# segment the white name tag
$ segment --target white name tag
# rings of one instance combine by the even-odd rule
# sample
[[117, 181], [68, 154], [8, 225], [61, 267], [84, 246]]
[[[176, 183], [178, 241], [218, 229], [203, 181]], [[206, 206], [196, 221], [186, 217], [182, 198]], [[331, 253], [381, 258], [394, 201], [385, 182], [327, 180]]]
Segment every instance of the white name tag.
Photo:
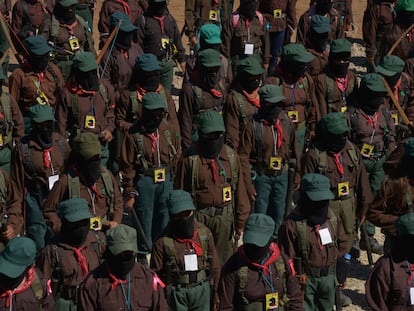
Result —
[[49, 176], [48, 179], [49, 190], [51, 190], [56, 182], [59, 180], [59, 175], [51, 175], [53, 176]]
[[321, 228], [319, 231], [319, 233], [321, 240], [322, 245], [326, 245], [331, 243], [333, 242], [332, 239], [331, 234], [328, 228]]
[[244, 54], [247, 55], [253, 55], [254, 49], [254, 44], [245, 44]]
[[410, 305], [414, 305], [414, 289], [412, 286], [409, 291], [410, 299]]
[[185, 272], [186, 271], [198, 271], [198, 266], [197, 255], [195, 254], [186, 254], [188, 255], [184, 255]]

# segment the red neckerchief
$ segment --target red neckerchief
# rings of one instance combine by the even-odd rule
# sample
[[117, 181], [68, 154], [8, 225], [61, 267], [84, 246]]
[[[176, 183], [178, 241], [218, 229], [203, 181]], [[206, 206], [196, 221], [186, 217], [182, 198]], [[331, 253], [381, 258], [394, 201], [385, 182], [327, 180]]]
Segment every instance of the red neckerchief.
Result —
[[77, 258], [79, 265], [80, 265], [83, 277], [84, 277], [87, 275], [88, 271], [88, 267], [86, 258], [82, 252], [86, 247], [87, 246], [84, 246], [80, 248], [71, 247], [71, 248], [74, 252]]
[[129, 5], [124, 1], [122, 0], [118, 0], [114, 1], [118, 3], [123, 7], [124, 12], [129, 16], [131, 16], [130, 11]]
[[110, 265], [106, 264], [107, 274], [108, 272], [109, 277], [113, 282], [111, 286], [111, 291], [115, 289], [119, 284], [126, 284], [127, 282], [127, 280], [124, 280], [116, 278], [110, 271], [109, 266]]
[[[215, 88], [210, 89], [208, 86], [207, 87], [203, 81], [202, 82], [199, 76], [199, 72], [198, 71], [194, 71], [193, 73], [193, 77], [197, 85], [201, 87], [202, 89], [207, 91], [211, 93], [214, 97], [218, 98], [222, 98], [223, 96], [222, 92], [218, 90]], [[215, 85], [218, 86], [218, 85], [219, 84]]]
[[[281, 125], [281, 123], [279, 119], [277, 119], [275, 124], [273, 126], [277, 131], [277, 148], [278, 150], [281, 146], [283, 141], [283, 129]], [[268, 120], [263, 119], [262, 121], [264, 125], [271, 125]]]
[[398, 102], [399, 98], [399, 88], [402, 82], [402, 77], [399, 78], [401, 79], [399, 79], [394, 87], [393, 91], [394, 97]]
[[[210, 159], [209, 168], [210, 170], [211, 168], [212, 174], [213, 182], [216, 183], [218, 179], [219, 173], [218, 175], [217, 165], [216, 167], [215, 159]], [[198, 142], [197, 141], [196, 146], [197, 151], [199, 154], [200, 146]]]
[[31, 285], [33, 281], [34, 277], [34, 267], [32, 266], [28, 271], [24, 283], [19, 286], [19, 287], [12, 290], [8, 290], [0, 295], [0, 299], [6, 297], [6, 305], [5, 303], [6, 308], [10, 307], [10, 304], [14, 294], [18, 294], [23, 292], [27, 290]]
[[39, 72], [38, 74], [37, 72], [37, 76], [40, 84], [43, 83], [44, 77], [44, 73], [43, 72]]
[[51, 164], [50, 158], [50, 153], [53, 147], [51, 147], [49, 148], [43, 149], [43, 160], [45, 168], [50, 168]]
[[318, 235], [317, 239], [320, 250], [323, 250], [323, 246], [321, 240], [321, 238], [319, 232], [320, 228], [320, 224], [318, 224], [314, 226], [315, 231], [317, 234]]
[[74, 27], [76, 27], [78, 23], [78, 21], [76, 20], [70, 25], [64, 24], [60, 24], [61, 27], [65, 28], [69, 31], [70, 35], [74, 35], [74, 29], [73, 31]]
[[252, 261], [245, 255], [243, 246], [238, 247], [238, 255], [250, 265], [258, 269], [262, 270], [264, 275], [269, 275], [270, 273], [269, 266], [278, 259], [280, 255], [280, 251], [277, 244], [272, 242], [269, 246], [269, 250], [271, 253], [270, 257], [268, 258], [264, 264], [260, 264]]
[[96, 92], [97, 91], [90, 91], [84, 90], [81, 88], [77, 86], [72, 85], [69, 81], [66, 84], [66, 88], [72, 93], [83, 96], [95, 96]]
[[407, 271], [409, 274], [408, 278], [407, 282], [408, 280], [408, 285], [411, 285], [413, 281], [414, 277], [414, 264], [412, 264], [407, 261], [407, 267], [409, 271]]
[[127, 59], [129, 59], [129, 57], [128, 50], [126, 50], [122, 48], [118, 48], [119, 52]]
[[344, 176], [345, 172], [344, 173], [344, 168], [341, 162], [341, 152], [337, 152], [339, 153], [331, 153], [332, 155], [337, 168], [338, 172], [341, 176]]
[[260, 102], [259, 93], [258, 95], [259, 88], [258, 88], [251, 93], [249, 93], [242, 89], [242, 93], [251, 104], [258, 108], [260, 108]]
[[[139, 101], [142, 101], [143, 94], [144, 96], [148, 91], [143, 88], [142, 87], [138, 85], [137, 88], [136, 93], [137, 91], [137, 97]], [[155, 91], [155, 93], [159, 93], [161, 91], [162, 87], [162, 86], [160, 83], [159, 85]]]
[[345, 92], [347, 90], [349, 82], [349, 79], [348, 74], [343, 78], [335, 78], [335, 81], [337, 86], [341, 92]]
[[174, 239], [178, 242], [182, 243], [186, 243], [186, 244], [194, 249], [198, 257], [203, 255], [203, 250], [201, 245], [196, 239], [198, 235], [198, 231], [199, 230], [195, 229], [192, 238], [182, 238], [174, 237]]
[[374, 116], [367, 115], [364, 113], [362, 113], [362, 116], [367, 120], [367, 124], [368, 126], [372, 125], [374, 130], [377, 126], [377, 121], [381, 114], [380, 111], [377, 111], [374, 115]]
[[[33, 67], [30, 64], [28, 60], [29, 59], [24, 59], [22, 64], [21, 67], [26, 71], [33, 71]], [[34, 73], [37, 77], [39, 81], [39, 83], [42, 83], [44, 78], [44, 72], [39, 73], [35, 73], [34, 71]], [[46, 68], [45, 71], [47, 70]]]
[[165, 34], [165, 27], [164, 23], [165, 15], [160, 17], [155, 16], [151, 16], [155, 19], [159, 21], [161, 29], [162, 34]]
[[93, 191], [96, 196], [103, 197], [98, 191], [97, 187], [96, 189], [96, 184], [90, 184], [87, 181], [80, 172], [76, 165], [74, 164], [69, 167], [69, 171], [73, 172], [75, 175], [79, 177], [79, 178], [85, 186]]
[[157, 130], [157, 134], [154, 135], [154, 133], [145, 133], [145, 136], [149, 137], [151, 140], [152, 152], [154, 153], [157, 149], [157, 142], [159, 141], [160, 135]]

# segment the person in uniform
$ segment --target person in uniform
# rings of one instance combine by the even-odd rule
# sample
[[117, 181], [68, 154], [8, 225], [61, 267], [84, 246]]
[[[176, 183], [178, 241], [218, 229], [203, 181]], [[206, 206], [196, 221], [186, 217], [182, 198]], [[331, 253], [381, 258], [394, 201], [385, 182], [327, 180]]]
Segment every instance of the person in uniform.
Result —
[[200, 111], [207, 110], [215, 110], [220, 112], [222, 109], [224, 98], [225, 87], [222, 83], [220, 73], [220, 68], [222, 64], [220, 60], [220, 53], [212, 49], [207, 49], [198, 53], [196, 62], [196, 66], [190, 80], [184, 83], [179, 98], [179, 109], [177, 114], [181, 132], [182, 142], [182, 147], [183, 151], [190, 147], [193, 141], [197, 140], [197, 119]]
[[268, 33], [269, 31], [270, 50], [271, 58], [269, 64], [269, 71], [271, 74], [278, 62], [278, 59], [280, 55], [281, 49], [284, 43], [289, 43], [297, 25], [296, 10], [296, 6], [297, 0], [285, 0], [281, 1], [261, 0], [258, 5], [258, 11], [262, 13], [266, 20], [269, 26]]
[[289, 164], [292, 159], [296, 162], [295, 173], [293, 180], [294, 188], [297, 188], [300, 182], [300, 156], [295, 134], [295, 127], [286, 113], [282, 110], [281, 103], [285, 98], [282, 94], [281, 86], [271, 85], [263, 85], [259, 91], [260, 99], [260, 109], [247, 124], [242, 133], [239, 147], [239, 151], [242, 167], [243, 176], [249, 198], [254, 204], [254, 212], [268, 215], [272, 218], [275, 224], [273, 238], [277, 242], [279, 228], [284, 218], [285, 214], [288, 190], [288, 174]]
[[348, 247], [347, 238], [343, 228], [341, 219], [336, 217], [334, 213], [329, 212], [329, 201], [336, 198], [330, 189], [331, 187], [329, 179], [323, 175], [311, 173], [303, 176], [300, 189], [300, 198], [297, 207], [281, 226], [279, 234], [279, 243], [283, 252], [292, 260], [296, 257], [301, 258], [303, 269], [307, 276], [306, 281], [302, 286], [304, 293], [304, 310], [332, 310], [335, 298], [335, 267], [338, 258], [342, 258]]
[[34, 266], [36, 254], [36, 245], [32, 240], [26, 237], [15, 237], [9, 242], [4, 250], [0, 254], [0, 311], [21, 310], [32, 310], [37, 307], [45, 311], [52, 311], [56, 310], [55, 303], [47, 280], [43, 276], [37, 267]]
[[42, 207], [43, 214], [46, 221], [55, 234], [60, 233], [62, 223], [57, 214], [57, 210], [60, 202], [73, 198], [84, 198], [88, 203], [89, 209], [93, 217], [94, 228], [98, 231], [104, 226], [109, 227], [114, 227], [121, 223], [123, 210], [121, 194], [114, 176], [106, 169], [101, 164], [101, 145], [96, 135], [89, 132], [85, 132], [78, 135], [74, 138], [72, 146], [73, 150], [68, 161], [68, 168], [65, 174], [59, 177], [59, 179], [54, 185]]
[[[352, 0], [333, 0], [333, 7], [337, 12], [340, 19], [341, 27], [343, 27], [345, 32], [350, 31], [354, 31], [354, 24], [352, 6]], [[367, 2], [371, 1], [372, 0], [367, 0]]]
[[[160, 93], [146, 93], [142, 98], [142, 116], [125, 135], [122, 146], [120, 162], [120, 167], [125, 207], [129, 210], [134, 208], [143, 227], [147, 242], [145, 243], [141, 236], [138, 244], [141, 258], [151, 251], [152, 242], [159, 233], [167, 226], [168, 218], [167, 198], [173, 188], [173, 177], [176, 164], [181, 154], [179, 129], [164, 119], [166, 111], [166, 100]], [[148, 250], [146, 244], [148, 242]]]
[[414, 214], [412, 211], [399, 217], [395, 224], [397, 235], [391, 248], [387, 255], [380, 258], [376, 263], [374, 269], [371, 270], [368, 278], [365, 284], [366, 300], [372, 311], [395, 310], [414, 310], [413, 292], [414, 292], [413, 278], [414, 270], [414, 255], [412, 246], [414, 242]]
[[150, 266], [160, 277], [167, 287], [168, 299], [170, 310], [203, 310], [207, 311], [214, 310], [211, 303], [217, 294], [217, 288], [220, 275], [220, 267], [213, 236], [208, 228], [195, 220], [196, 209], [190, 194], [182, 190], [172, 190], [167, 202], [170, 216], [170, 220], [165, 230], [155, 242], [152, 249]]
[[[387, 107], [383, 104], [386, 90], [380, 75], [374, 73], [363, 76], [358, 94], [358, 102], [353, 106], [347, 109], [351, 127], [350, 137], [352, 142], [358, 147], [363, 158], [363, 162], [366, 169], [373, 196], [379, 191], [381, 183], [385, 176], [385, 174], [382, 166], [388, 156], [395, 148], [395, 126], [390, 112]], [[379, 253], [384, 253], [382, 247], [374, 237], [375, 227], [368, 222], [365, 224], [368, 235], [368, 241], [361, 239], [360, 246], [363, 251], [367, 249], [367, 243], [370, 243], [372, 252]]]
[[314, 56], [308, 52], [302, 44], [287, 44], [282, 48], [281, 61], [276, 68], [274, 75], [268, 78], [264, 83], [269, 84], [281, 85], [284, 98], [282, 105], [283, 110], [287, 113], [289, 117], [294, 124], [300, 155], [303, 151], [305, 146], [305, 141], [311, 139], [315, 134], [316, 123], [319, 119], [317, 108], [317, 102], [315, 94], [315, 87], [313, 79], [306, 71], [307, 67], [313, 61]]
[[[64, 82], [61, 72], [57, 66], [50, 62], [50, 58], [49, 54], [52, 49], [47, 43], [46, 39], [42, 35], [28, 37], [24, 41], [24, 45], [30, 54], [22, 66], [14, 70], [9, 79], [9, 86], [10, 94], [17, 103], [24, 118], [24, 124], [26, 133], [30, 132], [30, 123], [29, 108], [36, 104], [45, 104], [49, 105], [54, 109], [59, 105], [60, 101], [61, 92]], [[19, 123], [14, 126], [21, 126]]]
[[223, 107], [223, 112], [226, 128], [226, 143], [236, 150], [239, 150], [239, 144], [243, 130], [260, 107], [259, 88], [261, 81], [261, 77], [264, 71], [259, 60], [253, 56], [249, 56], [239, 62], [239, 72], [227, 96], [226, 101]]
[[297, 310], [303, 310], [299, 283], [291, 260], [285, 255], [281, 253], [277, 244], [273, 242], [275, 223], [268, 215], [252, 213], [247, 220], [243, 236], [243, 245], [239, 247], [236, 253], [225, 263], [221, 275], [219, 287], [219, 299], [220, 303], [219, 310], [288, 310], [292, 311]]
[[231, 256], [233, 247], [232, 242], [233, 236], [237, 242], [241, 235], [246, 220], [250, 211], [250, 206], [240, 165], [239, 157], [234, 149], [224, 144], [225, 127], [222, 116], [216, 110], [207, 110], [200, 113], [198, 123], [199, 139], [183, 155], [179, 161], [176, 174], [174, 188], [184, 190], [191, 193], [197, 209], [196, 219], [208, 227], [212, 232], [221, 266]]
[[91, 225], [90, 219], [93, 217], [89, 211], [88, 203], [83, 198], [73, 198], [61, 202], [57, 212], [62, 221], [61, 231], [59, 235], [53, 243], [46, 246], [41, 252], [36, 261], [36, 265], [43, 272], [45, 279], [52, 279], [51, 287], [56, 300], [56, 304], [57, 310], [72, 310], [76, 308], [79, 285], [89, 272], [94, 269], [101, 263], [101, 259], [105, 251], [106, 243], [105, 235], [101, 232], [96, 232], [90, 229]]
[[355, 74], [348, 68], [351, 61], [351, 55], [352, 43], [345, 39], [337, 39], [332, 41], [330, 47], [329, 60], [325, 72], [314, 78], [315, 82], [315, 90], [318, 103], [318, 109], [321, 118], [327, 114], [333, 112], [346, 112], [348, 105], [352, 105], [356, 97], [358, 86], [358, 80]]
[[[7, 81], [7, 75], [9, 64], [10, 56], [6, 55], [5, 57], [3, 54], [8, 53], [10, 46], [3, 29], [1, 27], [0, 32], [0, 58], [4, 56], [4, 61], [0, 64], [1, 68], [0, 68], [3, 73], [6, 77], [5, 81], [6, 79]], [[11, 8], [11, 0], [4, 0], [0, 1], [0, 11], [3, 15], [5, 19], [9, 24], [10, 22], [11, 14], [10, 16]]]
[[76, 6], [79, 2], [76, 0], [57, 0], [53, 13], [50, 34], [50, 40], [53, 44], [54, 48], [54, 56], [53, 61], [60, 69], [65, 81], [68, 79], [71, 69], [74, 56], [79, 52], [86, 51], [96, 54], [90, 26], [86, 22], [83, 18], [76, 14]]
[[183, 72], [185, 72], [185, 52], [178, 27], [175, 18], [168, 12], [166, 0], [150, 0], [148, 8], [143, 18], [139, 20], [138, 31], [138, 42], [145, 53], [151, 53], [157, 56], [158, 59], [162, 68], [161, 73], [161, 84], [171, 92], [173, 82], [174, 64], [174, 59], [177, 59]]
[[89, 273], [85, 280], [80, 284], [77, 311], [87, 311], [94, 310], [107, 311], [120, 310], [118, 309], [143, 311], [147, 310], [160, 311], [167, 311], [168, 307], [163, 290], [165, 286], [156, 274], [136, 261], [137, 245], [137, 235], [136, 230], [121, 223], [120, 225], [107, 231], [107, 251], [105, 255], [105, 261]]
[[259, 59], [262, 64], [262, 66], [266, 71], [269, 67], [270, 56], [270, 46], [268, 30], [266, 28], [266, 21], [263, 15], [257, 11], [258, 4], [257, 0], [242, 0], [239, 7], [228, 20], [223, 27], [222, 36], [222, 52], [224, 56], [231, 60], [233, 72], [233, 75], [236, 76], [238, 69], [238, 64], [240, 60], [250, 55], [253, 55]]

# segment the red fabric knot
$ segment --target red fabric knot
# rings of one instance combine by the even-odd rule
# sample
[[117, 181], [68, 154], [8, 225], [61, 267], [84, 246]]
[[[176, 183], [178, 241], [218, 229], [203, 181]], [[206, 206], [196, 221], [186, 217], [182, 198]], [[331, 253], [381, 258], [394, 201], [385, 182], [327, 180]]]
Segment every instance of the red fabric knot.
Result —
[[251, 93], [249, 93], [244, 90], [242, 90], [242, 93], [251, 104], [258, 108], [260, 108], [260, 100], [258, 92], [259, 88], [258, 88]]
[[363, 114], [362, 113], [363, 117], [367, 120], [367, 126], [372, 126], [375, 130], [377, 126], [377, 121], [380, 116], [381, 115], [379, 111], [372, 116], [367, 115]]
[[79, 265], [80, 265], [83, 277], [84, 277], [87, 275], [88, 271], [88, 267], [86, 258], [82, 252], [86, 247], [87, 246], [84, 246], [80, 248], [71, 247], [74, 252], [77, 258]]
[[44, 73], [43, 72], [39, 72], [38, 74], [37, 72], [37, 76], [40, 84], [43, 83], [44, 77]]
[[398, 102], [399, 98], [399, 86], [400, 86], [402, 82], [402, 79], [401, 76], [394, 87], [393, 92], [394, 97]]
[[78, 21], [76, 20], [70, 25], [64, 24], [60, 24], [60, 26], [67, 29], [70, 34], [70, 35], [74, 35], [74, 29], [73, 31], [74, 27], [76, 27], [78, 23]]
[[252, 261], [245, 255], [243, 246], [239, 247], [237, 252], [239, 256], [245, 260], [248, 264], [258, 269], [262, 270], [264, 275], [269, 275], [270, 273], [269, 266], [278, 259], [280, 255], [280, 251], [277, 244], [272, 242], [269, 247], [269, 251], [271, 252], [270, 257], [262, 264], [257, 263]]
[[45, 168], [50, 168], [51, 164], [51, 160], [50, 153], [53, 147], [51, 147], [49, 148], [43, 149], [43, 161]]
[[[283, 141], [283, 128], [282, 128], [280, 120], [278, 119], [273, 126], [276, 129], [277, 133], [277, 145], [276, 143], [277, 149], [280, 149], [281, 146]], [[269, 121], [264, 119], [263, 122], [264, 125], [270, 125]]]
[[[142, 101], [143, 94], [144, 96], [148, 91], [143, 88], [142, 87], [138, 85], [136, 92], [138, 100], [141, 101]], [[161, 90], [162, 89], [162, 85], [160, 83], [155, 91], [155, 93], [159, 93]]]
[[149, 133], [145, 134], [145, 135], [151, 139], [152, 152], [155, 152], [157, 149], [157, 143], [160, 137], [159, 132], [158, 134], [158, 130], [156, 135], [153, 134], [155, 133], [147, 134]]
[[178, 242], [182, 243], [186, 243], [188, 245], [193, 249], [194, 249], [198, 257], [203, 255], [203, 250], [201, 245], [196, 239], [198, 235], [198, 231], [199, 230], [195, 229], [192, 238], [180, 238], [174, 237], [174, 239]]
[[335, 80], [336, 84], [341, 92], [345, 92], [348, 87], [349, 82], [349, 78], [347, 74], [345, 77], [346, 78], [335, 78]]
[[33, 281], [34, 277], [34, 267], [32, 266], [28, 271], [26, 275], [26, 278], [24, 282], [16, 288], [12, 290], [7, 290], [7, 291], [0, 294], [0, 299], [6, 297], [6, 305], [5, 303], [6, 308], [9, 308], [13, 295], [21, 293], [29, 289]]
[[130, 8], [127, 2], [126, 2], [122, 0], [116, 0], [117, 3], [121, 4], [122, 7], [124, 11], [127, 15], [131, 17]]
[[344, 168], [341, 162], [342, 155], [341, 152], [337, 152], [339, 153], [334, 153], [332, 154], [339, 174], [342, 176], [344, 176], [345, 172], [344, 173]]
[[119, 284], [126, 284], [127, 282], [127, 280], [117, 279], [110, 271], [108, 263], [106, 266], [108, 275], [112, 282], [111, 289], [111, 291], [115, 289]]
[[212, 172], [213, 179], [214, 183], [216, 183], [218, 179], [218, 172], [217, 167], [215, 163], [215, 159], [211, 159], [210, 162], [210, 164]]
[[69, 89], [70, 92], [78, 95], [85, 96], [95, 96], [96, 92], [97, 91], [90, 91], [84, 90], [78, 86], [75, 86], [73, 85], [68, 81], [65, 86]]
[[408, 277], [408, 285], [411, 285], [413, 281], [414, 275], [413, 277], [414, 271], [414, 264], [409, 264], [409, 271], [410, 275]]
[[165, 34], [165, 29], [164, 22], [165, 16], [157, 17], [158, 16], [153, 16], [153, 18], [159, 21], [161, 29], [162, 34]]
[[[202, 88], [202, 89], [211, 93], [214, 97], [218, 98], [222, 98], [223, 96], [222, 92], [221, 91], [216, 89], [216, 88], [209, 88], [200, 78], [199, 73], [198, 71], [194, 71], [193, 74], [193, 78], [198, 86]], [[217, 83], [216, 87], [219, 85]]]

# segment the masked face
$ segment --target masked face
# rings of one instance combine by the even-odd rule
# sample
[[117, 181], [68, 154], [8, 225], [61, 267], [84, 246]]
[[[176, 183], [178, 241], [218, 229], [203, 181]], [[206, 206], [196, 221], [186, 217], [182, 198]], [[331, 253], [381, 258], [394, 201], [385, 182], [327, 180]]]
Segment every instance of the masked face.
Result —
[[248, 74], [241, 74], [239, 79], [242, 89], [246, 91], [246, 92], [250, 94], [254, 91], [259, 88], [261, 81], [261, 77], [262, 76], [258, 75], [253, 76]]
[[254, 0], [246, 0], [240, 2], [239, 13], [244, 16], [248, 19], [250, 20], [256, 15], [257, 7], [258, 3]]
[[329, 1], [323, 0], [319, 1], [318, 1], [316, 5], [316, 11], [318, 14], [323, 16], [329, 13], [331, 10], [333, 6], [333, 3]]
[[269, 240], [269, 241], [264, 247], [260, 247], [254, 244], [244, 244], [243, 247], [244, 253], [248, 259], [249, 259], [254, 262], [259, 262], [267, 255], [269, 246], [271, 242], [271, 240]]
[[110, 253], [109, 254], [107, 261], [109, 265], [111, 273], [115, 275], [117, 278], [122, 279], [126, 279], [126, 277], [130, 271], [134, 268], [136, 261], [136, 254], [132, 251], [125, 251], [117, 255], [114, 255]]
[[328, 39], [328, 33], [324, 33], [320, 34], [316, 32], [312, 29], [310, 33], [310, 40], [315, 50], [316, 51], [320, 53], [325, 52], [327, 47]]
[[30, 65], [35, 73], [37, 73], [44, 72], [46, 69], [50, 59], [50, 56], [48, 52], [47, 54], [41, 55], [31, 55], [28, 60]]
[[193, 211], [187, 211], [171, 216], [170, 224], [171, 230], [171, 231], [175, 237], [182, 238], [192, 238], [194, 234], [194, 215]]
[[211, 89], [213, 89], [217, 84], [220, 80], [220, 67], [208, 67], [200, 66], [200, 75], [203, 82]]
[[200, 155], [205, 158], [212, 159], [216, 158], [219, 154], [224, 144], [224, 133], [222, 132], [216, 132], [208, 134], [204, 134], [200, 132], [199, 133], [199, 141], [198, 139], [200, 151]]
[[100, 156], [96, 156], [91, 159], [87, 160], [82, 160], [80, 163], [80, 168], [83, 175], [87, 180], [89, 182], [92, 184], [96, 183], [96, 181], [100, 179], [101, 175], [101, 160]]
[[9, 290], [12, 290], [16, 288], [21, 284], [23, 280], [26, 275], [27, 271], [30, 267], [24, 271], [21, 275], [15, 278], [12, 278], [6, 275], [0, 273], [0, 293], [5, 292]]
[[329, 66], [334, 76], [339, 78], [343, 78], [347, 75], [350, 62], [350, 55], [349, 53], [339, 54], [332, 54], [331, 52], [329, 59]]
[[301, 209], [308, 220], [309, 225], [320, 225], [326, 222], [328, 213], [329, 200], [313, 201], [307, 196], [305, 192], [301, 192], [300, 197], [300, 203]]
[[75, 17], [76, 12], [75, 9], [75, 5], [70, 6], [68, 7], [64, 7], [59, 4], [56, 4], [55, 9], [55, 11], [54, 11], [57, 18], [64, 24], [70, 25], [71, 24], [76, 20], [76, 15]]
[[392, 89], [396, 86], [401, 77], [401, 73], [398, 73], [393, 76], [388, 76], [384, 77], [387, 82]]
[[258, 111], [258, 113], [261, 119], [267, 120], [269, 123], [273, 125], [276, 121], [279, 115], [282, 110], [282, 108], [276, 104], [263, 102], [260, 107]]
[[163, 16], [166, 11], [166, 2], [150, 2], [148, 9], [149, 14], [153, 15], [158, 17]]
[[287, 62], [282, 60], [281, 65], [284, 72], [290, 81], [291, 80], [293, 81], [291, 82], [296, 82], [305, 75], [306, 69], [307, 71], [308, 64], [296, 62]]
[[32, 134], [37, 143], [43, 148], [41, 149], [46, 149], [52, 147], [53, 143], [52, 141], [53, 127], [53, 122], [51, 121], [47, 121], [42, 123], [38, 123], [32, 122], [33, 126]]
[[325, 139], [325, 145], [327, 146], [328, 150], [334, 153], [338, 153], [338, 152], [342, 151], [345, 146], [347, 142], [347, 133], [345, 133], [341, 135], [335, 135], [328, 133], [327, 132]]
[[81, 87], [83, 90], [88, 91], [98, 91], [99, 89], [99, 81], [97, 73], [97, 70], [93, 70], [85, 72], [79, 71], [81, 70], [76, 70], [76, 76], [75, 74], [76, 81]]
[[116, 38], [116, 40], [115, 45], [120, 48], [124, 50], [129, 50], [131, 46], [132, 42], [133, 34], [132, 30], [131, 32], [125, 32], [120, 30], [118, 35]]
[[142, 123], [146, 132], [149, 133], [153, 133], [157, 130], [165, 115], [165, 109], [148, 110], [144, 107], [142, 110]]
[[369, 115], [371, 115], [375, 114], [378, 110], [380, 106], [383, 102], [384, 101], [384, 97], [382, 95], [381, 97], [375, 96], [377, 97], [372, 97], [368, 99], [365, 100], [365, 105], [362, 106], [363, 111]]
[[90, 222], [89, 218], [75, 222], [69, 222], [65, 220], [62, 221], [62, 226], [61, 230], [60, 241], [74, 247], [79, 247], [83, 245], [86, 239], [89, 232]]
[[158, 88], [160, 84], [160, 71], [145, 72], [141, 71], [142, 73], [141, 77], [139, 80], [139, 84], [142, 88], [148, 92], [155, 92]]

